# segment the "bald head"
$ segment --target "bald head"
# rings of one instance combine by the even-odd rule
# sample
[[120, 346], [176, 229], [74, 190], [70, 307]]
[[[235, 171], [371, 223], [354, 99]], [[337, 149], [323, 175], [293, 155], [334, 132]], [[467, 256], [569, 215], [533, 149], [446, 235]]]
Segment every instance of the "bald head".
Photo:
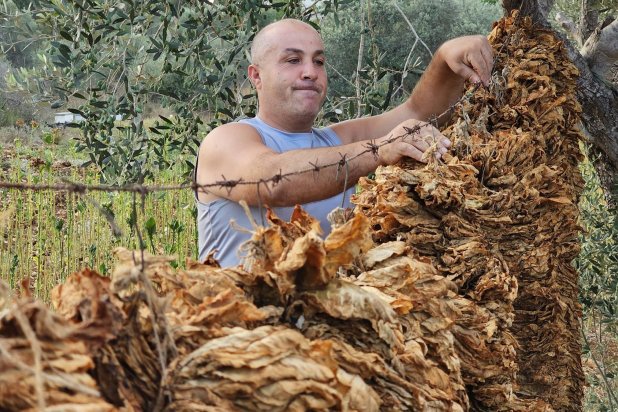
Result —
[[270, 24], [261, 29], [256, 35], [253, 40], [250, 51], [251, 55], [251, 64], [259, 64], [270, 49], [274, 46], [275, 42], [285, 31], [289, 30], [298, 29], [313, 32], [317, 37], [321, 38], [318, 32], [310, 25], [300, 20], [288, 18], [277, 21]]

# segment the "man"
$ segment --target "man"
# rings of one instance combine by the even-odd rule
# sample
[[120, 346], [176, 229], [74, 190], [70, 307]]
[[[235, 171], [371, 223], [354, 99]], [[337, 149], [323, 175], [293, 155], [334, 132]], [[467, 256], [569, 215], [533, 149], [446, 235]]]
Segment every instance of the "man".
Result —
[[[243, 200], [249, 205], [255, 221], [261, 224], [260, 205], [270, 205], [281, 218], [288, 219], [294, 205], [301, 204], [311, 214], [319, 219], [326, 234], [331, 231], [326, 216], [331, 210], [348, 201], [353, 187], [359, 178], [373, 172], [378, 165], [394, 164], [406, 156], [422, 161], [424, 153], [434, 141], [437, 145], [436, 155], [444, 154], [451, 143], [432, 127], [421, 127], [419, 135], [380, 146], [378, 153], [365, 153], [369, 140], [378, 145], [395, 136], [402, 136], [411, 128], [445, 110], [461, 96], [465, 81], [488, 83], [493, 60], [491, 47], [484, 36], [469, 36], [450, 40], [442, 45], [408, 100], [399, 106], [380, 115], [346, 121], [321, 129], [314, 128], [313, 124], [326, 96], [327, 84], [324, 47], [319, 33], [311, 26], [298, 20], [286, 19], [268, 25], [257, 34], [253, 41], [248, 76], [258, 94], [258, 112], [256, 118], [228, 124], [216, 128], [206, 137], [200, 147], [196, 169], [196, 184], [210, 184], [222, 180], [222, 176], [229, 180], [259, 181], [279, 174], [310, 168], [310, 162], [317, 166], [340, 162], [344, 153], [349, 160], [345, 168], [346, 180], [343, 171], [335, 167], [325, 168], [316, 173], [298, 174], [282, 180], [268, 189], [254, 185], [238, 185], [231, 189], [227, 187], [209, 187], [206, 191], [198, 190], [198, 231], [200, 260], [214, 249], [216, 258], [224, 267], [239, 264], [239, 246], [251, 236], [240, 228], [252, 229], [250, 220], [238, 202]], [[232, 219], [237, 225], [229, 225]]]

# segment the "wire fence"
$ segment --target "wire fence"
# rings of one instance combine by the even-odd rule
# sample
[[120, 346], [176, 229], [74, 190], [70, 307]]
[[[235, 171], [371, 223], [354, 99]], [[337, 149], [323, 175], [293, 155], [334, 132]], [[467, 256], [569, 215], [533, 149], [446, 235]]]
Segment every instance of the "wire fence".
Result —
[[347, 153], [339, 153], [340, 161], [319, 165], [310, 161], [306, 166], [297, 170], [285, 172], [281, 170], [269, 177], [256, 180], [242, 179], [227, 179], [222, 175], [222, 179], [211, 183], [199, 184], [195, 182], [173, 185], [146, 185], [140, 184], [110, 185], [100, 184], [94, 185], [75, 182], [64, 179], [59, 183], [49, 184], [40, 184], [4, 181], [0, 179], [0, 189], [5, 189], [39, 191], [61, 191], [82, 194], [99, 191], [108, 192], [126, 192], [144, 195], [157, 192], [174, 191], [190, 189], [194, 191], [208, 193], [209, 189], [216, 188], [232, 191], [236, 186], [247, 185], [274, 187], [282, 181], [294, 176], [310, 173], [318, 173], [324, 169], [337, 168], [337, 173], [345, 172], [348, 163], [369, 153], [377, 158], [380, 148], [393, 143], [419, 134], [424, 127], [437, 127], [438, 121], [450, 114], [458, 107], [470, 101], [480, 84], [475, 84], [472, 88], [446, 110], [442, 113], [433, 117], [429, 122], [421, 122], [412, 128], [406, 128], [406, 134], [394, 136], [378, 144], [373, 140], [367, 141], [365, 145], [366, 149], [352, 156]]

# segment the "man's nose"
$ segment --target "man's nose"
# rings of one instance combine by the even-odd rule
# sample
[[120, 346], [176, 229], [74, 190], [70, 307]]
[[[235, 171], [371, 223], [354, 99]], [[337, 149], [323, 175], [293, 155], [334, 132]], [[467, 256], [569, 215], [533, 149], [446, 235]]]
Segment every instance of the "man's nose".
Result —
[[314, 80], [318, 77], [318, 72], [313, 62], [310, 62], [303, 65], [303, 69], [302, 78], [305, 79], [310, 80]]

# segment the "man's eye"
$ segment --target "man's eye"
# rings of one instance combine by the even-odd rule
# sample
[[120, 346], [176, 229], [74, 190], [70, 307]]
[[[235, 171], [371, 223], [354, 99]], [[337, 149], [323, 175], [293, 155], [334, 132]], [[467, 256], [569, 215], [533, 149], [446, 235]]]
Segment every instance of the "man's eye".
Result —
[[295, 58], [291, 58], [293, 59], [288, 59], [289, 64], [290, 63], [295, 64], [301, 61], [299, 60], [301, 59]]
[[320, 66], [323, 66], [325, 63], [325, 61], [321, 60], [316, 60], [315, 63], [316, 64]]

